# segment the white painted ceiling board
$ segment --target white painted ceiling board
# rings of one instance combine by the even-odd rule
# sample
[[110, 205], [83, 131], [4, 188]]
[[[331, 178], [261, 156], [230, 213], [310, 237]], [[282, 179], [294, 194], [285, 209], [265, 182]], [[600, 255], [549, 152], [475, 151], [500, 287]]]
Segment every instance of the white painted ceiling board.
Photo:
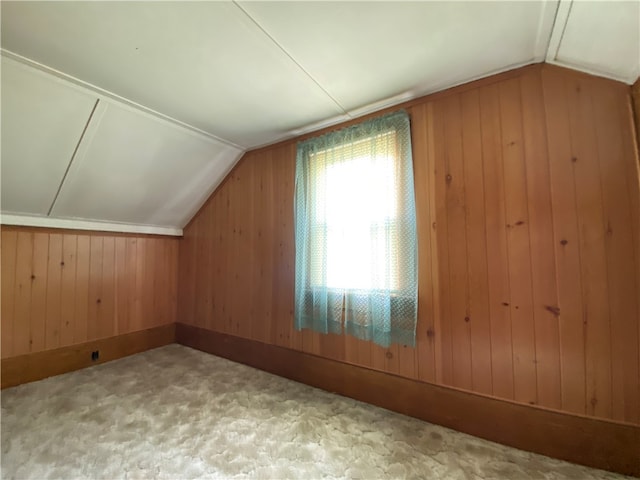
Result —
[[635, 81], [640, 74], [640, 1], [605, 1], [595, 2], [573, 1], [557, 51], [552, 58], [555, 62], [571, 67], [576, 67], [631, 83]]
[[46, 216], [51, 206], [71, 158], [96, 101], [96, 97], [87, 92], [80, 91], [26, 66], [2, 56], [1, 63], [1, 208], [4, 213], [18, 213]]
[[408, 92], [413, 96], [451, 86], [507, 67], [529, 63], [540, 57], [539, 42], [546, 44], [551, 31], [555, 3], [533, 2], [243, 2], [239, 3], [282, 47], [348, 111], [358, 108], [379, 100]]
[[202, 204], [214, 186], [220, 182], [241, 154], [239, 150], [128, 107], [103, 101], [96, 111], [51, 215], [59, 218], [96, 219], [103, 221], [166, 227], [182, 227]]
[[[271, 143], [513, 67], [547, 59], [558, 64], [632, 82], [640, 71], [640, 26], [637, 22], [639, 2], [548, 1], [410, 2], [0, 2], [3, 62], [2, 95], [2, 209], [18, 214], [46, 215], [92, 106], [100, 101], [47, 223], [76, 218], [92, 222], [112, 222], [112, 228], [156, 228], [156, 233], [179, 231], [241, 155], [243, 149]], [[6, 55], [23, 63], [7, 63]]]
[[342, 113], [332, 100], [235, 5], [228, 2], [12, 2], [2, 1], [2, 47], [31, 59], [245, 147], [265, 143], [300, 125], [310, 123]]

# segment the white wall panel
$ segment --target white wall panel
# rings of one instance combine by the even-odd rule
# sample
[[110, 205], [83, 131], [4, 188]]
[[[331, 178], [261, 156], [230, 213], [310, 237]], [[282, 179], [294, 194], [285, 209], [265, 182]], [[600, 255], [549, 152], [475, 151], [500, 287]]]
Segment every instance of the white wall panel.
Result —
[[7, 49], [245, 147], [268, 142], [297, 126], [321, 120], [342, 113], [325, 92], [273, 43], [271, 39], [232, 2], [10, 2], [2, 1], [2, 46]]
[[640, 1], [602, 1], [596, 2], [572, 1], [568, 16], [558, 48], [553, 61], [570, 67], [575, 67], [630, 83], [634, 82], [640, 74]]
[[243, 2], [239, 4], [259, 24], [348, 111], [409, 91], [411, 96], [448, 87], [510, 66], [527, 64], [541, 58], [539, 44], [546, 44], [552, 25], [555, 2]]
[[62, 189], [52, 215], [60, 218], [97, 219], [101, 221], [172, 227], [182, 227], [240, 156], [242, 151], [127, 107], [111, 103], [105, 103], [96, 113]]
[[83, 92], [47, 75], [7, 58], [1, 58], [1, 208], [3, 212], [22, 213], [45, 216], [51, 206], [66, 169], [96, 101], [96, 97], [89, 92]]

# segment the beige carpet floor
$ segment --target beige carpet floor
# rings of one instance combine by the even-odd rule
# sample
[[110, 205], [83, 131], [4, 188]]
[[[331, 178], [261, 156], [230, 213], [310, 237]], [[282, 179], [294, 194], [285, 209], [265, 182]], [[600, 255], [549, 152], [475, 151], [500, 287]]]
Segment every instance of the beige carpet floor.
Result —
[[199, 478], [226, 479], [306, 479], [335, 478], [362, 479], [408, 478], [433, 479], [615, 479], [624, 477], [512, 449], [313, 388], [178, 345], [172, 345], [101, 365], [2, 391], [1, 471], [3, 479], [79, 479], [176, 479]]

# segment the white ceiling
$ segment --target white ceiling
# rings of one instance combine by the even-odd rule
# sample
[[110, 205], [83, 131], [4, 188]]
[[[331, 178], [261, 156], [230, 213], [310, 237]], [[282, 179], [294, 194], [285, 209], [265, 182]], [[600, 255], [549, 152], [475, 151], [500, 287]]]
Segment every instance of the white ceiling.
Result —
[[242, 154], [241, 149], [76, 85], [2, 55], [1, 128], [2, 139], [1, 190], [2, 222], [9, 223], [168, 234], [181, 234], [181, 229], [224, 177]]
[[2, 57], [1, 69], [2, 81], [1, 88], [2, 179], [1, 200], [2, 210], [35, 215], [46, 215], [51, 207], [72, 155], [97, 98], [89, 92], [72, 89], [64, 84], [21, 64]]
[[608, 76], [632, 84], [640, 75], [640, 1], [612, 2], [597, 2], [575, 1], [561, 11], [558, 20], [564, 20], [564, 27], [560, 41], [550, 46], [547, 61], [592, 73]]
[[544, 60], [632, 83], [640, 72], [640, 2], [575, 2], [564, 1], [426, 2], [2, 2], [2, 214], [34, 215], [51, 219], [79, 219], [180, 230], [245, 149], [274, 142], [415, 97], [515, 67]]
[[103, 102], [96, 111], [52, 211], [52, 216], [66, 218], [100, 219], [110, 222], [167, 226], [182, 226], [197, 210], [220, 179], [224, 177], [240, 153], [237, 149], [184, 129], [176, 128], [167, 122], [118, 104]]

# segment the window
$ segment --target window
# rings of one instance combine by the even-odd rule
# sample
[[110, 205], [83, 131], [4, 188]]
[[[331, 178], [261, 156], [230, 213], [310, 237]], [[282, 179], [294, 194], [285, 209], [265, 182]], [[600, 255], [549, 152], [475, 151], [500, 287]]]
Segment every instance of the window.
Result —
[[295, 316], [297, 329], [309, 328], [326, 333], [348, 333], [386, 346], [393, 342], [414, 345], [417, 313], [417, 251], [415, 209], [409, 119], [405, 112], [398, 112], [297, 144], [295, 217], [296, 223], [296, 273]]

